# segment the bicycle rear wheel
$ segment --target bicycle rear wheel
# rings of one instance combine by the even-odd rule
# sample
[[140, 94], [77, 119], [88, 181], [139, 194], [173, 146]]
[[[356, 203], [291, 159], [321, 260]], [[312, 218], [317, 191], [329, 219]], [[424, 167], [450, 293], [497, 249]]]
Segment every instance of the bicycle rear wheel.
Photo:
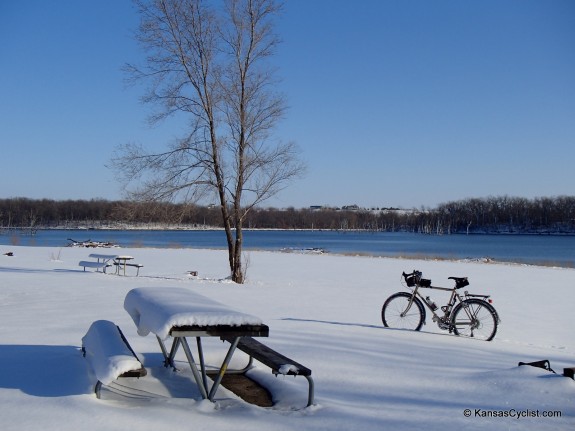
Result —
[[474, 338], [481, 340], [489, 341], [493, 339], [497, 331], [498, 323], [498, 318], [497, 313], [491, 305], [483, 300], [472, 298], [463, 301], [457, 305], [453, 311], [452, 323], [454, 332], [456, 335]]
[[412, 295], [406, 292], [399, 292], [390, 296], [383, 305], [381, 314], [384, 326], [393, 328], [414, 330], [419, 332], [425, 320], [425, 310], [422, 303], [417, 297], [413, 298], [411, 306], [409, 305], [411, 300]]

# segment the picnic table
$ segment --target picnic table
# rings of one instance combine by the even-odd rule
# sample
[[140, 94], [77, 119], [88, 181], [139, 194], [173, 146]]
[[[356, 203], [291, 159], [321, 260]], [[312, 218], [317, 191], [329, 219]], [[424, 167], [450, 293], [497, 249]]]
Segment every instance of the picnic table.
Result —
[[114, 257], [114, 265], [116, 265], [116, 274], [121, 276], [122, 272], [125, 277], [126, 273], [126, 267], [131, 266], [137, 268], [137, 275], [139, 275], [139, 270], [144, 266], [141, 264], [133, 263], [129, 262], [134, 259], [134, 257], [125, 255], [119, 255]]
[[[139, 335], [146, 336], [151, 333], [155, 335], [167, 366], [175, 367], [174, 360], [179, 347], [183, 348], [195, 381], [203, 398], [212, 401], [239, 342], [250, 337], [267, 337], [270, 329], [257, 317], [231, 309], [224, 305], [184, 288], [165, 288], [143, 287], [133, 289], [125, 296], [124, 307], [136, 325]], [[213, 383], [209, 388], [202, 344], [202, 337], [217, 337], [230, 340], [230, 346]], [[188, 341], [189, 337], [196, 338], [197, 343], [198, 361], [193, 356]], [[168, 350], [165, 343], [172, 338], [172, 347]]]

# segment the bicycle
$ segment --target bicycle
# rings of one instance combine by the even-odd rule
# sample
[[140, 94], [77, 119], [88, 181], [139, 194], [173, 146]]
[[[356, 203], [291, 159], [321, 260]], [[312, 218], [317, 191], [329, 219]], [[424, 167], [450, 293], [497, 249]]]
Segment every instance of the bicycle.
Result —
[[[471, 294], [466, 291], [461, 296], [458, 290], [470, 284], [467, 277], [448, 277], [456, 283], [452, 288], [439, 287], [431, 285], [431, 280], [422, 278], [422, 272], [415, 270], [410, 274], [402, 273], [402, 283], [412, 292], [399, 292], [392, 295], [383, 304], [381, 314], [384, 326], [401, 329], [407, 329], [419, 331], [425, 323], [426, 315], [424, 304], [433, 314], [432, 320], [438, 324], [439, 328], [459, 336], [464, 336], [489, 341], [493, 339], [496, 333], [500, 320], [497, 312], [491, 304], [490, 295], [483, 295]], [[451, 296], [447, 304], [439, 308], [428, 296], [424, 298], [419, 289], [423, 288], [451, 292]]]

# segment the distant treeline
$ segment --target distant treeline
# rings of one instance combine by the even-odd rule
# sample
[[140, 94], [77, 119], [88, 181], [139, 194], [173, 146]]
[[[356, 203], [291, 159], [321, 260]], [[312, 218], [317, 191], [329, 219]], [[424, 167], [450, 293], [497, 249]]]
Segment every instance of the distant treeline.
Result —
[[[435, 234], [466, 233], [534, 233], [575, 234], [575, 197], [563, 196], [531, 199], [503, 196], [495, 197], [466, 199], [442, 204], [433, 209], [426, 208], [407, 210], [392, 208], [380, 208], [362, 209], [355, 206], [340, 208], [314, 208], [296, 209], [257, 208], [250, 212], [244, 224], [244, 228], [275, 229], [360, 230], [383, 231], [402, 231]], [[222, 226], [221, 214], [217, 206], [202, 206], [166, 203], [138, 203], [123, 201], [93, 200], [35, 200], [24, 198], [0, 199], [0, 228], [87, 228], [120, 227], [124, 225], [164, 225], [174, 227], [199, 227], [217, 228]]]

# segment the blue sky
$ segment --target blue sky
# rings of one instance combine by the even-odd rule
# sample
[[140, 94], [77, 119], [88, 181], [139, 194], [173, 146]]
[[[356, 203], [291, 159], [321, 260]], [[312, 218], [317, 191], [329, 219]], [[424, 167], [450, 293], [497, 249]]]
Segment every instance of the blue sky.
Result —
[[[273, 206], [341, 205], [419, 207], [460, 199], [504, 195], [529, 197], [575, 195], [575, 0], [357, 0], [288, 0], [276, 28], [283, 42], [272, 61], [282, 81], [278, 88], [285, 93], [289, 109], [275, 136], [298, 143], [309, 172], [267, 204]], [[132, 37], [140, 18], [129, 0], [0, 0], [0, 148], [2, 156], [0, 198], [18, 197], [62, 199], [122, 198], [113, 174], [106, 166], [117, 146], [131, 141], [160, 147], [182, 130], [177, 120], [152, 128], [145, 122], [151, 107], [140, 104], [143, 88], [124, 86], [123, 64], [142, 60], [142, 52]]]

